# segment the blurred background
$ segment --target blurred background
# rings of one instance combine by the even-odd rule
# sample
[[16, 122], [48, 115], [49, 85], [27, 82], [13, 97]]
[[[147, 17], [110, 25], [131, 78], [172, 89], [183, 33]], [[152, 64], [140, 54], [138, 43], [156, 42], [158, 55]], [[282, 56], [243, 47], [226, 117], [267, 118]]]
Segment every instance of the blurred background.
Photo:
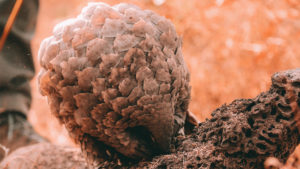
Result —
[[[132, 3], [144, 9], [150, 9], [171, 20], [174, 24], [179, 35], [183, 37], [183, 53], [191, 74], [192, 98], [189, 109], [202, 121], [209, 117], [212, 111], [223, 104], [227, 104], [238, 98], [252, 98], [269, 88], [271, 75], [278, 71], [296, 68], [300, 68], [300, 0], [192, 0], [104, 0], [100, 1], [113, 5], [122, 2]], [[39, 68], [37, 60], [37, 53], [41, 41], [52, 34], [52, 30], [55, 25], [65, 19], [78, 15], [81, 9], [91, 0], [40, 0], [40, 8], [36, 33], [32, 43], [36, 69], [38, 74]], [[40, 95], [37, 88], [37, 82], [35, 78], [32, 82], [33, 92], [33, 102], [29, 118], [35, 128], [40, 134], [56, 144], [73, 144], [68, 138], [65, 130], [50, 112], [45, 98]]]

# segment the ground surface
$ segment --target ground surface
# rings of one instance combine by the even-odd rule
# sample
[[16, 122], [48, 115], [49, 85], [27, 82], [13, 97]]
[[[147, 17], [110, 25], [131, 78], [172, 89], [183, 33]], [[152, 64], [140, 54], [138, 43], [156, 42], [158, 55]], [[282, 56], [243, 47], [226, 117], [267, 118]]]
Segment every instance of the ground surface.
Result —
[[[144, 9], [150, 9], [170, 19], [175, 25], [178, 32], [183, 38], [183, 52], [187, 63], [191, 73], [192, 99], [190, 110], [196, 114], [202, 122], [205, 118], [210, 117], [210, 112], [224, 103], [228, 103], [237, 98], [251, 98], [268, 89], [270, 84], [270, 76], [275, 72], [282, 70], [300, 67], [300, 50], [298, 50], [300, 43], [299, 21], [300, 17], [300, 2], [297, 0], [280, 0], [275, 3], [268, 0], [264, 1], [256, 0], [218, 0], [214, 1], [208, 0], [191, 0], [187, 1], [181, 0], [167, 0], [162, 6], [157, 6], [150, 0], [130, 0], [126, 1], [108, 0], [103, 1], [114, 5], [120, 2], [129, 2], [137, 5]], [[86, 5], [88, 1], [80, 0], [40, 0], [40, 14], [38, 19], [37, 32], [32, 44], [37, 70], [39, 69], [36, 58], [39, 45], [42, 39], [50, 35], [54, 25], [66, 18], [77, 15], [82, 7]], [[33, 98], [33, 104], [30, 119], [37, 131], [55, 143], [64, 144], [72, 144], [67, 138], [64, 130], [58, 123], [54, 117], [50, 115], [45, 99], [38, 93], [37, 87], [37, 82], [33, 79], [32, 86], [34, 87]]]
[[[266, 166], [284, 169], [284, 167], [293, 168], [298, 168], [299, 153], [296, 152], [290, 157], [285, 167], [280, 162], [285, 161], [299, 143], [300, 113], [300, 69], [296, 69], [275, 74], [272, 78], [272, 86], [268, 92], [264, 92], [253, 99], [238, 99], [227, 105], [223, 105], [212, 112], [212, 118], [199, 124], [191, 133], [184, 136], [179, 136], [175, 138], [171, 153], [163, 155], [156, 156], [152, 159], [139, 161], [138, 163], [115, 154], [118, 159], [113, 161], [108, 160], [99, 163], [99, 168], [122, 168], [126, 169], [131, 168], [137, 169], [148, 168], [158, 169], [165, 168], [233, 168], [262, 169], [264, 162], [267, 157], [274, 156], [265, 162]], [[47, 143], [42, 143], [21, 148], [12, 153], [0, 164], [0, 168], [4, 168], [8, 169], [15, 168], [52, 168], [87, 168], [83, 157], [78, 148], [72, 148], [64, 146], [57, 146]]]

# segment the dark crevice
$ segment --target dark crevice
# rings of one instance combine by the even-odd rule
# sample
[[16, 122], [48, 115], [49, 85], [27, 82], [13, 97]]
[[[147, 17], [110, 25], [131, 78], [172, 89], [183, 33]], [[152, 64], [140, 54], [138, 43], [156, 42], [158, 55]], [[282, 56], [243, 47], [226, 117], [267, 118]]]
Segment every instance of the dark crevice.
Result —
[[286, 112], [291, 111], [291, 107], [289, 106], [281, 105], [283, 104], [279, 103], [278, 106], [282, 111]]
[[292, 86], [298, 88], [300, 88], [300, 82], [292, 82]]
[[248, 120], [248, 122], [252, 129], [254, 122], [253, 118], [249, 117]]

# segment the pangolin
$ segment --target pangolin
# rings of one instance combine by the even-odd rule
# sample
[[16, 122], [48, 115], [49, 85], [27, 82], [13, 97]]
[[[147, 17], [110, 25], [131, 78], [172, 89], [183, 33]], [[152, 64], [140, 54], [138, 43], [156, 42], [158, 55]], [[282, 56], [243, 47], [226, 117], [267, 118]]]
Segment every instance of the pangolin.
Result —
[[182, 132], [186, 121], [197, 125], [197, 121], [188, 110], [190, 98], [189, 72], [183, 58], [181, 47], [181, 38], [177, 35], [174, 25], [167, 19], [149, 10], [143, 10], [134, 5], [126, 4], [120, 4], [112, 6], [102, 3], [89, 3], [76, 18], [66, 20], [56, 26], [53, 31], [53, 36], [46, 38], [41, 44], [38, 55], [40, 64], [42, 68], [39, 75], [39, 86], [41, 94], [47, 97], [51, 111], [67, 129], [70, 135], [81, 147], [88, 159], [114, 159], [117, 154], [136, 160], [150, 157], [156, 154], [169, 152], [171, 148], [172, 138]]

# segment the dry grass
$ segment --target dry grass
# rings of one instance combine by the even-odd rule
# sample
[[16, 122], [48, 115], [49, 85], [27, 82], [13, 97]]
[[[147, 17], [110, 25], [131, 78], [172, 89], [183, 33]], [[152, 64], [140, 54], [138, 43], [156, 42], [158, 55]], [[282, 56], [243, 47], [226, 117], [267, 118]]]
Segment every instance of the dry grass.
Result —
[[[4, 157], [3, 158], [7, 157], [8, 154], [10, 150], [8, 150], [10, 149], [5, 146], [1, 144], [0, 145], [0, 149], [3, 150], [4, 154]], [[1, 160], [1, 159], [0, 158], [0, 160]]]

